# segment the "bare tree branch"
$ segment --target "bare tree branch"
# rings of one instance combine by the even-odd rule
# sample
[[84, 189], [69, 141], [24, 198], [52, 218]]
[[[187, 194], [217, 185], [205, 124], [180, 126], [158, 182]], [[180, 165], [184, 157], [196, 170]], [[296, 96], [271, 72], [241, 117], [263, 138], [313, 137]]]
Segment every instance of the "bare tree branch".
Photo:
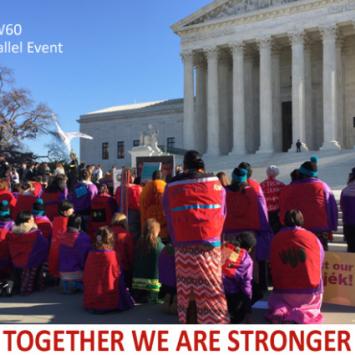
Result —
[[52, 116], [53, 112], [47, 105], [40, 103], [36, 105], [33, 100], [29, 91], [22, 89], [11, 87], [14, 82], [13, 72], [8, 68], [0, 66], [0, 149], [13, 145], [18, 145], [25, 139], [35, 139], [39, 134], [48, 133], [48, 128], [53, 120]]

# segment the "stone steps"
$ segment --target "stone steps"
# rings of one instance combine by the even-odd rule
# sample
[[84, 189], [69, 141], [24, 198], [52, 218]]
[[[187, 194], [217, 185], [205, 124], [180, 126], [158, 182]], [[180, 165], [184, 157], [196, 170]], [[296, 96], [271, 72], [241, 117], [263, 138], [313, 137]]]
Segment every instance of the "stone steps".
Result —
[[343, 150], [339, 152], [329, 151], [322, 151], [295, 153], [254, 154], [240, 155], [227, 155], [215, 157], [208, 156], [204, 156], [207, 170], [215, 172], [224, 171], [230, 176], [233, 169], [242, 161], [249, 162], [253, 168], [253, 177], [258, 181], [263, 181], [266, 175], [265, 170], [268, 165], [277, 165], [280, 169], [280, 174], [278, 178], [285, 183], [289, 183], [291, 171], [299, 167], [305, 161], [309, 160], [312, 155], [316, 155], [319, 159], [318, 163], [319, 177], [329, 185], [333, 189], [337, 189], [341, 190], [346, 184], [348, 175], [355, 163], [355, 157], [354, 150]]
[[338, 227], [337, 231], [333, 233], [333, 241], [329, 242], [329, 250], [335, 252], [346, 252], [347, 248], [347, 244], [344, 240], [343, 227], [342, 212], [340, 208], [339, 200], [340, 196], [340, 192], [339, 191], [335, 191], [334, 195], [335, 195], [337, 201], [338, 213]]

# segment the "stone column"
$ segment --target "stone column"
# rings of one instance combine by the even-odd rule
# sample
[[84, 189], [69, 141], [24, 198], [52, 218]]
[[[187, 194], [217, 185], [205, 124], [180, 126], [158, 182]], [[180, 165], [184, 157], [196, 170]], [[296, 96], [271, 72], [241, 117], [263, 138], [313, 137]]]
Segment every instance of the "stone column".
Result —
[[218, 86], [219, 100], [218, 104], [219, 110], [219, 155], [227, 155], [231, 151], [232, 147], [232, 134], [233, 130], [232, 125], [232, 78], [231, 65], [229, 53], [224, 50], [219, 51], [218, 68]]
[[336, 26], [331, 26], [322, 28], [321, 32], [323, 40], [323, 121], [324, 129], [323, 144], [320, 150], [339, 150], [340, 146], [337, 140], [337, 129], [338, 109], [337, 104], [338, 100], [337, 83], [337, 71], [336, 48]]
[[193, 52], [183, 52], [182, 57], [184, 65], [184, 110], [183, 133], [183, 144], [185, 149], [194, 149], [194, 82], [193, 59]]
[[338, 110], [338, 126], [337, 128], [338, 132], [337, 136], [337, 140], [342, 147], [345, 147], [345, 138], [344, 140], [346, 122], [345, 118], [344, 109], [345, 104], [344, 101], [344, 83], [343, 60], [343, 55], [342, 50], [343, 52], [344, 38], [338, 38], [336, 45], [336, 50], [337, 72], [337, 88], [338, 96], [337, 94], [338, 100], [337, 104]]
[[298, 139], [301, 141], [304, 149], [308, 149], [306, 144], [305, 125], [306, 106], [305, 103], [305, 68], [304, 45], [304, 32], [297, 32], [292, 34], [291, 33], [292, 51], [292, 138], [293, 142], [290, 151], [296, 151], [296, 143]]
[[254, 108], [255, 110], [254, 100], [256, 100], [256, 93], [253, 87], [253, 75], [254, 59], [253, 55], [244, 48], [244, 79], [245, 107], [245, 111], [246, 123], [245, 121], [246, 129], [246, 149], [247, 153], [255, 153], [258, 148], [254, 138], [255, 132], [256, 123], [254, 119]]
[[207, 81], [207, 136], [207, 155], [213, 156], [217, 156], [220, 152], [219, 141], [219, 104], [218, 81], [218, 48], [210, 48], [206, 50], [207, 56], [207, 64], [208, 68]]
[[272, 70], [273, 76], [272, 74], [273, 98], [273, 132], [274, 150], [281, 152], [282, 150], [282, 128], [281, 105], [281, 93], [280, 70], [280, 46], [273, 46], [272, 51]]
[[244, 47], [243, 43], [236, 43], [232, 45], [233, 67], [233, 143], [232, 150], [230, 154], [246, 154], [246, 126], [245, 121], [246, 117], [245, 112], [245, 101], [244, 78]]
[[207, 128], [206, 106], [207, 72], [207, 67], [204, 59], [200, 57], [196, 65], [196, 94], [195, 127], [194, 131], [196, 136], [195, 141], [196, 142], [195, 147], [200, 153], [204, 153], [206, 148], [206, 137], [207, 133], [206, 126]]
[[272, 153], [274, 150], [273, 145], [272, 108], [272, 76], [271, 53], [271, 38], [265, 38], [259, 41], [260, 57], [260, 145], [259, 149], [256, 153]]
[[305, 44], [304, 50], [305, 70], [305, 134], [307, 145], [310, 150], [314, 150], [315, 143], [314, 136], [313, 111], [313, 107], [312, 72], [312, 44], [308, 38]]

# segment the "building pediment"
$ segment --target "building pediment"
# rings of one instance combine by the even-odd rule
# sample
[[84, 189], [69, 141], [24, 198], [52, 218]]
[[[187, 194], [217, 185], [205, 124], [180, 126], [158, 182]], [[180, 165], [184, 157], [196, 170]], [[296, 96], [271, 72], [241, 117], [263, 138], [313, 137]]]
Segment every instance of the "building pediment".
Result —
[[187, 31], [197, 27], [205, 26], [235, 19], [252, 18], [262, 19], [266, 13], [283, 13], [285, 9], [293, 8], [295, 12], [299, 7], [299, 11], [302, 11], [313, 6], [323, 6], [328, 3], [336, 3], [338, 0], [253, 0], [215, 0], [215, 1], [196, 12], [173, 25], [172, 28], [176, 33]]
[[260, 10], [270, 8], [295, 2], [300, 0], [228, 0], [223, 3], [213, 10], [206, 14], [194, 20], [186, 25], [189, 26], [220, 19], [246, 14]]

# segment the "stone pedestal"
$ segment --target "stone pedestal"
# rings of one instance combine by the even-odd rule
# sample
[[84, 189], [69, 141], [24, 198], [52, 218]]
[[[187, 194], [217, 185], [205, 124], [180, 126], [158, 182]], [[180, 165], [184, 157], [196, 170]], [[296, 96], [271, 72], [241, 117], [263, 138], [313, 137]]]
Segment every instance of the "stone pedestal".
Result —
[[131, 166], [132, 168], [136, 168], [136, 158], [139, 157], [143, 157], [160, 156], [165, 154], [161, 151], [157, 151], [153, 149], [153, 148], [149, 146], [142, 145], [132, 148], [132, 150], [128, 152], [131, 156]]

